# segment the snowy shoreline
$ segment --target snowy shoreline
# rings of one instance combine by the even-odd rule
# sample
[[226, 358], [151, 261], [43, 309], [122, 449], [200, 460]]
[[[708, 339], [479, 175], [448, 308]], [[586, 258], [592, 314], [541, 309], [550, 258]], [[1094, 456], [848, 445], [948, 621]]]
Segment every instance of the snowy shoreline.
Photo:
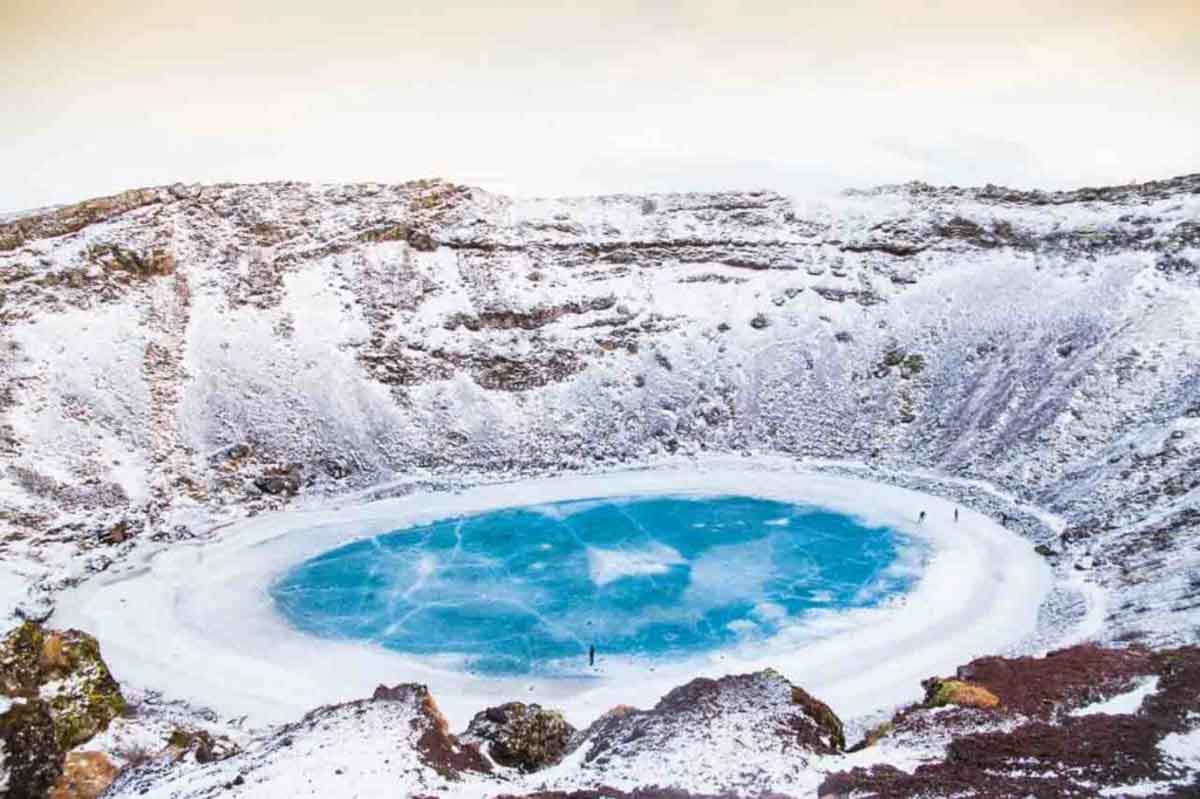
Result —
[[[960, 506], [960, 522], [953, 522], [954, 502], [905, 488], [820, 472], [783, 458], [703, 458], [693, 464], [479, 485], [454, 492], [417, 493], [351, 506], [276, 513], [252, 518], [223, 529], [216, 539], [147, 550], [129, 562], [59, 596], [55, 624], [82, 628], [98, 636], [112, 670], [126, 683], [211, 708], [226, 717], [246, 716], [251, 726], [289, 721], [318, 705], [362, 698], [379, 683], [427, 683], [454, 729], [484, 707], [517, 698], [562, 708], [570, 722], [583, 726], [618, 703], [649, 707], [670, 689], [697, 676], [720, 676], [772, 667], [834, 707], [843, 719], [854, 719], [918, 698], [920, 680], [974, 658], [1008, 649], [1031, 637], [1052, 584], [1051, 571], [1029, 542], [981, 514]], [[913, 591], [893, 606], [826, 614], [748, 651], [731, 650], [656, 666], [607, 662], [598, 679], [479, 678], [364, 643], [321, 640], [292, 629], [276, 611], [265, 589], [277, 575], [304, 559], [335, 546], [405, 526], [483, 510], [576, 499], [662, 494], [732, 494], [821, 506], [922, 539], [931, 545], [930, 560]], [[929, 513], [924, 524], [916, 524], [919, 510]]]

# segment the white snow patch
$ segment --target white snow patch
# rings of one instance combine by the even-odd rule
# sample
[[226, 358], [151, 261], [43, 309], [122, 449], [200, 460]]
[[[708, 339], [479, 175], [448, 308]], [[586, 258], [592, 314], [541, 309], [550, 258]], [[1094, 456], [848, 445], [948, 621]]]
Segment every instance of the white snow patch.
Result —
[[1197, 727], [1185, 733], [1172, 733], [1164, 737], [1159, 743], [1159, 748], [1163, 755], [1190, 769], [1200, 771], [1200, 727]]
[[13, 612], [17, 605], [24, 599], [28, 586], [26, 578], [0, 565], [0, 631], [6, 630], [14, 624]]
[[687, 563], [682, 555], [672, 547], [656, 542], [642, 549], [619, 549], [613, 550], [591, 547], [587, 548], [589, 575], [596, 586], [603, 586], [622, 578], [666, 574], [672, 566]]
[[771, 622], [776, 622], [787, 618], [788, 614], [786, 608], [776, 603], [770, 602], [762, 602], [755, 605], [751, 610], [752, 615], [761, 620]]
[[1100, 714], [1119, 715], [1132, 714], [1138, 711], [1145, 697], [1154, 693], [1157, 689], [1159, 678], [1154, 675], [1138, 680], [1135, 688], [1106, 700], [1081, 707], [1071, 712], [1071, 716], [1086, 716]]
[[30, 591], [37, 581], [33, 574], [37, 568], [28, 562], [20, 562], [10, 553], [4, 553], [9, 562], [0, 562], [0, 636], [16, 625], [21, 621], [16, 615], [16, 608], [30, 599]]

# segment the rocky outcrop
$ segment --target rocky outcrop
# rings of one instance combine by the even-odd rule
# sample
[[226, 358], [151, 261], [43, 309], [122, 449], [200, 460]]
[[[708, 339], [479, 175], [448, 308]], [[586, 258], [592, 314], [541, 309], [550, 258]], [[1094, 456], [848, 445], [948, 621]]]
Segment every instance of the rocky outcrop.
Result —
[[109, 220], [131, 211], [172, 199], [171, 189], [162, 188], [132, 190], [109, 196], [37, 212], [0, 225], [0, 251], [13, 250], [29, 241], [65, 235], [76, 232], [90, 225]]
[[[488, 775], [493, 767], [473, 744], [464, 743], [449, 733], [446, 722], [425, 685], [403, 684], [390, 687], [380, 686], [371, 699], [318, 708], [305, 715], [300, 721], [264, 732], [236, 752], [218, 742], [207, 750], [212, 757], [202, 755], [203, 738], [183, 731], [169, 742], [170, 756], [153, 758], [142, 766], [122, 772], [111, 791], [117, 796], [137, 796], [150, 789], [181, 797], [275, 797], [290, 784], [299, 769], [304, 773], [306, 796], [339, 796], [352, 788], [364, 795], [408, 795], [437, 794]], [[179, 757], [177, 753], [185, 746], [195, 757]]]
[[[926, 686], [932, 696], [957, 694], [968, 701], [926, 702], [899, 711], [882, 735], [869, 736], [858, 749], [874, 746], [900, 752], [906, 747], [929, 751], [944, 741], [944, 754], [908, 773], [887, 764], [856, 768], [829, 776], [820, 788], [821, 797], [947, 797], [968, 794], [995, 797], [1092, 797], [1103, 787], [1111, 795], [1158, 786], [1153, 795], [1185, 797], [1200, 791], [1200, 760], [1181, 760], [1168, 745], [1171, 737], [1200, 742], [1200, 648], [1192, 647], [1155, 653], [1081, 646], [1052, 653], [1044, 658], [982, 658], [957, 670], [960, 676], [969, 675], [976, 683], [933, 679]], [[1137, 707], [1085, 712], [1089, 706], [1133, 690], [1140, 680], [1152, 688]], [[984, 692], [997, 701], [974, 701]], [[933, 707], [958, 706], [934, 712]]]
[[411, 710], [414, 715], [413, 729], [419, 729], [420, 733], [416, 740], [416, 748], [423, 764], [448, 779], [456, 779], [464, 772], [490, 773], [491, 768], [475, 746], [469, 743], [462, 743], [449, 732], [448, 725], [425, 685], [403, 684], [392, 687], [380, 686], [376, 690], [371, 701], [397, 703]]
[[8, 799], [42, 799], [62, 774], [63, 754], [58, 742], [49, 704], [39, 699], [26, 699], [11, 701], [0, 699], [0, 708], [6, 708], [0, 715], [0, 794]]
[[0, 645], [0, 695], [23, 699], [40, 699], [48, 705], [60, 750], [66, 751], [90, 740], [124, 710], [125, 702], [119, 687], [102, 658], [96, 638], [77, 630], [58, 631], [45, 629], [33, 622], [26, 622], [9, 634]]
[[[647, 784], [648, 775], [692, 773], [694, 788], [715, 793], [726, 791], [756, 793], [784, 784], [813, 757], [840, 753], [845, 741], [841, 722], [830, 708], [772, 670], [751, 674], [695, 680], [670, 692], [652, 709], [617, 708], [595, 722], [583, 734], [579, 747], [585, 752], [578, 770], [596, 783], [627, 789]], [[710, 753], [729, 746], [737, 749], [736, 762], [727, 770], [713, 768]], [[699, 761], [711, 764], [703, 770], [697, 767]]]
[[542, 708], [536, 704], [512, 702], [480, 711], [471, 721], [461, 740], [486, 745], [486, 753], [496, 764], [529, 773], [555, 764], [561, 760], [576, 730], [564, 718], [561, 712]]

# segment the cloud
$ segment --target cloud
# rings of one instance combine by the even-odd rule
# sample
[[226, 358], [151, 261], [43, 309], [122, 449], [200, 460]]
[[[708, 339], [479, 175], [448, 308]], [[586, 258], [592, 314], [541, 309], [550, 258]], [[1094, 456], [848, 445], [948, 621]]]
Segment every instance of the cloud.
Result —
[[1028, 0], [993, 7], [914, 0], [853, 0], [843, 3], [731, 2], [492, 3], [278, 0], [195, 4], [172, 0], [17, 0], [0, 11], [0, 104], [7, 109], [0, 146], [0, 210], [28, 207], [156, 183], [289, 179], [335, 181], [490, 176], [486, 183], [526, 195], [761, 187], [800, 191], [919, 178], [953, 183], [1016, 182], [1053, 186], [1156, 177], [1192, 170], [1200, 160], [1200, 49], [1194, 47], [1200, 5], [1170, 0], [1136, 4], [1091, 0], [1066, 7]]

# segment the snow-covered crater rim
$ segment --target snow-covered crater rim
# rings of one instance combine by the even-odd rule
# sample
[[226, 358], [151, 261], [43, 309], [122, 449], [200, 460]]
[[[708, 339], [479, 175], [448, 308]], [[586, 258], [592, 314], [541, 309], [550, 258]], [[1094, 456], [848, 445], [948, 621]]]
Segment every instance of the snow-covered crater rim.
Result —
[[[526, 480], [477, 486], [454, 492], [419, 493], [352, 506], [281, 513], [253, 518], [221, 531], [219, 539], [160, 551], [137, 568], [85, 584], [61, 599], [59, 620], [98, 634], [113, 670], [125, 681], [259, 723], [286, 721], [317, 705], [363, 697], [378, 683], [419, 682], [428, 684], [452, 723], [460, 726], [484, 706], [518, 698], [564, 708], [571, 721], [584, 725], [615, 704], [650, 705], [671, 688], [696, 676], [716, 676], [773, 667], [850, 718], [917, 698], [920, 680], [979, 655], [1009, 650], [1035, 631], [1039, 608], [1051, 588], [1051, 572], [1029, 543], [981, 514], [960, 507], [957, 522], [954, 503], [905, 488], [808, 470], [789, 462], [713, 459], [688, 466]], [[338, 545], [402, 527], [489, 510], [582, 499], [666, 494], [737, 495], [817, 506], [855, 517], [870, 526], [889, 527], [928, 543], [931, 555], [916, 588], [901, 601], [887, 606], [820, 615], [792, 635], [779, 635], [766, 646], [695, 657], [654, 668], [616, 663], [590, 679], [480, 678], [363, 643], [317, 639], [293, 629], [277, 612], [266, 588], [290, 566]]]

